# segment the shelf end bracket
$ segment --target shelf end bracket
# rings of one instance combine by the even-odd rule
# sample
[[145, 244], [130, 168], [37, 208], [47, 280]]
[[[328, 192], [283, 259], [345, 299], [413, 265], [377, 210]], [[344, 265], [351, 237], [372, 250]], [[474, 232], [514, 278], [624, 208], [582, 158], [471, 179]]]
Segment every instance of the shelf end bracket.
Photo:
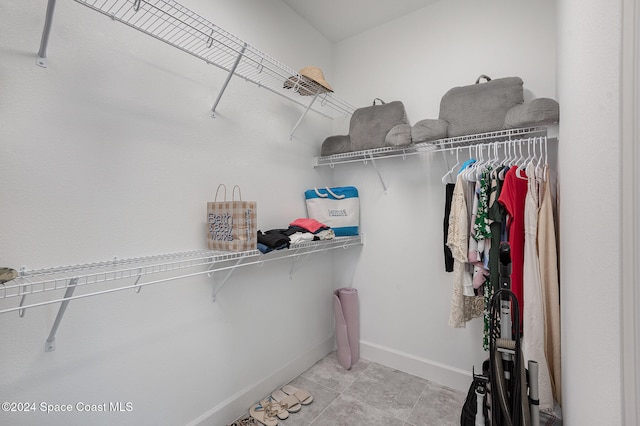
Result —
[[302, 121], [314, 103], [320, 93], [320, 89], [318, 89], [318, 90], [308, 105], [305, 110], [299, 118], [295, 125], [290, 133], [290, 140], [292, 140], [295, 132]]
[[46, 52], [48, 44], [49, 37], [51, 29], [56, 0], [49, 0], [47, 7], [44, 26], [39, 50], [37, 54], [36, 63], [39, 66], [45, 68], [47, 67], [47, 61]]
[[78, 281], [78, 277], [75, 277], [70, 280], [68, 284], [64, 295], [64, 299], [62, 302], [49, 335], [45, 343], [45, 352], [49, 352], [54, 351], [56, 347], [55, 342], [55, 336], [59, 327], [61, 321], [75, 289]]
[[[217, 298], [217, 294], [222, 288], [226, 283], [233, 273], [238, 266], [239, 266], [243, 259], [241, 258], [236, 261], [236, 262], [229, 270], [225, 276], [222, 280], [214, 289], [212, 295], [212, 302], [216, 302]], [[210, 276], [215, 272], [215, 268], [214, 270], [212, 264]]]
[[289, 274], [289, 278], [292, 279], [294, 274], [296, 273], [299, 268], [304, 262], [308, 257], [309, 253], [300, 254], [296, 253], [297, 254], [294, 254], [292, 258], [292, 262]]
[[211, 109], [212, 113], [212, 117], [216, 118], [215, 117], [215, 112], [216, 108], [222, 97], [231, 78], [235, 72], [239, 63], [243, 56], [248, 43], [244, 43], [229, 72]]
[[387, 191], [387, 187], [383, 178], [377, 166], [374, 158], [372, 154], [369, 155], [372, 164], [378, 176], [383, 187], [385, 194]]

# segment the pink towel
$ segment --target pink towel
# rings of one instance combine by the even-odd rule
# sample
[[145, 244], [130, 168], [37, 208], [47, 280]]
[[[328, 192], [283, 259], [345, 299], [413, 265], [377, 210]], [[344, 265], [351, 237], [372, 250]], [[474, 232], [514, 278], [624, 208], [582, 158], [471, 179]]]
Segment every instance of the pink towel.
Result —
[[356, 289], [350, 288], [342, 288], [334, 291], [334, 311], [336, 327], [336, 332], [337, 354], [338, 361], [344, 368], [349, 369], [359, 360], [359, 345], [358, 294]]
[[305, 229], [312, 233], [315, 233], [325, 228], [329, 228], [328, 226], [314, 219], [308, 218], [299, 218], [289, 224], [289, 226], [297, 226]]

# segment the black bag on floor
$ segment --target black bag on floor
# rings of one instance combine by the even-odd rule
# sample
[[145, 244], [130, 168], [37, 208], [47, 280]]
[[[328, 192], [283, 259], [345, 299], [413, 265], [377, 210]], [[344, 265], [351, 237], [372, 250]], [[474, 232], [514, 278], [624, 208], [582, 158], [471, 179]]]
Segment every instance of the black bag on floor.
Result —
[[[476, 422], [477, 407], [478, 397], [478, 393], [484, 396], [483, 407], [483, 414], [485, 421], [490, 418], [489, 413], [490, 396], [489, 379], [489, 362], [485, 361], [483, 364], [483, 375], [477, 375], [473, 372], [473, 380], [465, 400], [461, 413], [460, 421], [461, 426], [475, 426]], [[488, 425], [491, 423], [487, 421], [486, 424]]]
[[474, 379], [470, 387], [464, 403], [462, 409], [460, 421], [461, 426], [474, 426], [477, 412], [477, 396], [476, 391], [479, 386], [485, 387], [478, 379]]
[[460, 423], [461, 426], [475, 426], [475, 418], [477, 410], [477, 397], [475, 391], [475, 386], [476, 382], [474, 381], [470, 387], [467, 396], [463, 405], [461, 414]]

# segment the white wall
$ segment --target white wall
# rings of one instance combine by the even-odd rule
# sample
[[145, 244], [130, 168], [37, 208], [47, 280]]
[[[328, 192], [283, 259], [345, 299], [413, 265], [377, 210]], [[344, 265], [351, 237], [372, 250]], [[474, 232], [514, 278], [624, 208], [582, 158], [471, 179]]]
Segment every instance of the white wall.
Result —
[[[472, 365], [479, 369], [487, 355], [482, 349], [482, 319], [475, 319], [464, 329], [455, 329], [448, 326], [453, 276], [444, 271], [442, 225], [444, 206], [444, 187], [440, 178], [455, 162], [455, 158], [447, 157], [448, 167], [440, 153], [418, 157], [390, 159], [376, 163], [388, 188], [386, 195], [372, 165], [354, 164], [336, 166], [334, 172], [335, 184], [353, 184], [361, 188], [362, 222], [365, 244], [356, 267], [354, 285], [359, 289], [361, 304], [361, 335], [364, 355], [460, 389], [468, 389]], [[555, 2], [478, 2], [459, 0], [441, 2], [337, 44], [335, 56], [336, 75], [345, 97], [359, 106], [369, 105], [376, 96], [388, 101], [401, 100], [405, 105], [411, 124], [421, 119], [438, 117], [440, 99], [449, 88], [473, 83], [479, 75], [486, 74], [493, 78], [519, 76], [523, 79], [526, 97], [555, 97], [556, 65]]]
[[[561, 293], [562, 309], [563, 408], [569, 425], [604, 424], [622, 424], [620, 313], [621, 303], [621, 232], [630, 232], [620, 228], [621, 218], [621, 86], [621, 0], [612, 2], [561, 0], [558, 9], [559, 33], [558, 82], [561, 113], [559, 156], [560, 170]], [[593, 165], [597, 170], [596, 174], [585, 175], [585, 165]]]
[[[331, 132], [331, 120], [310, 113], [290, 141], [288, 135], [303, 109], [242, 79], [232, 79], [213, 120], [209, 110], [226, 76], [224, 72], [71, 1], [58, 2], [49, 47], [49, 68], [34, 65], [44, 20], [46, 2], [35, 0], [9, 0], [0, 3], [0, 173], [0, 262], [3, 266], [40, 268], [205, 248], [205, 202], [212, 200], [218, 183], [241, 185], [243, 198], [257, 201], [259, 229], [285, 228], [291, 220], [305, 215], [303, 190], [330, 182], [329, 170], [314, 170], [310, 165], [322, 139]], [[258, 398], [306, 368], [332, 349], [331, 275], [316, 272], [331, 269], [331, 254], [320, 254], [307, 261], [290, 280], [288, 261], [237, 271], [219, 294], [217, 303], [211, 304], [212, 281], [202, 277], [144, 288], [139, 295], [129, 291], [71, 302], [58, 332], [56, 351], [45, 354], [43, 345], [58, 310], [56, 305], [28, 310], [24, 319], [15, 314], [3, 314], [0, 330], [0, 401], [62, 404], [132, 401], [134, 410], [129, 414], [0, 414], [0, 424], [184, 424], [211, 413], [210, 424], [228, 423]], [[278, 0], [183, 0], [183, 4], [296, 69], [309, 65], [320, 65], [336, 91], [342, 87], [333, 77], [332, 45]], [[11, 299], [2, 308], [19, 303]]]
[[[326, 133], [345, 133], [348, 121], [331, 122], [309, 115], [291, 142], [287, 136], [301, 109], [242, 80], [232, 80], [214, 121], [207, 113], [225, 77], [224, 73], [70, 2], [58, 3], [49, 52], [50, 64], [46, 71], [33, 65], [44, 17], [44, 2], [29, 0], [0, 2], [0, 154], [0, 257], [2, 265], [35, 268], [203, 248], [204, 205], [220, 182], [242, 185], [244, 198], [258, 200], [260, 228], [274, 228], [305, 212], [300, 191], [317, 183], [354, 184], [361, 188], [365, 246], [336, 258], [334, 283], [314, 272], [332, 267], [330, 256], [309, 259], [291, 280], [287, 264], [266, 264], [260, 269], [237, 270], [214, 304], [210, 304], [211, 281], [195, 279], [71, 303], [57, 336], [58, 349], [44, 354], [43, 345], [57, 311], [55, 306], [29, 310], [24, 318], [3, 314], [0, 332], [0, 400], [60, 403], [133, 401], [134, 411], [123, 416], [85, 415], [74, 420], [94, 424], [184, 424], [202, 415], [210, 424], [223, 423], [246, 408], [258, 394], [323, 355], [333, 342], [330, 300], [322, 302], [331, 288], [351, 283], [360, 290], [362, 350], [369, 358], [459, 387], [468, 385], [465, 374], [482, 360], [479, 320], [457, 331], [446, 326], [451, 288], [442, 260], [441, 223], [444, 199], [440, 178], [446, 169], [440, 156], [380, 161], [378, 165], [389, 189], [386, 195], [371, 165], [354, 164], [314, 170], [308, 166]], [[332, 86], [346, 100], [363, 107], [375, 97], [404, 101], [411, 121], [437, 117], [440, 98], [449, 87], [471, 83], [480, 74], [523, 77], [527, 97], [558, 97], [562, 116], [560, 152], [564, 396], [565, 425], [620, 424], [619, 294], [618, 193], [619, 175], [618, 102], [619, 2], [576, 1], [500, 2], [444, 1], [332, 47], [279, 1], [182, 0], [184, 4], [295, 68], [313, 63], [322, 66]], [[1, 423], [70, 424], [68, 415], [35, 415], [12, 417], [0, 412]], [[600, 179], [583, 180], [584, 165], [596, 165], [604, 173]], [[287, 332], [274, 345], [271, 326], [285, 323]], [[594, 208], [593, 195], [598, 199], [597, 214], [584, 214]]]

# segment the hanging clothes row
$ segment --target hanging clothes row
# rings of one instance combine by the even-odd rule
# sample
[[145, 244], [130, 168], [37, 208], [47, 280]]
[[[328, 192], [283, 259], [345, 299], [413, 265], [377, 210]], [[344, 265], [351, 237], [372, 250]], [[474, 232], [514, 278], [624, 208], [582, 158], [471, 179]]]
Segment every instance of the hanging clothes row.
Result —
[[[552, 411], [555, 400], [561, 402], [559, 298], [558, 270], [553, 205], [550, 193], [547, 136], [542, 136], [456, 148], [456, 164], [443, 176], [442, 181], [446, 186], [444, 229], [445, 251], [445, 270], [453, 273], [453, 288], [449, 324], [454, 327], [463, 327], [470, 319], [484, 317], [483, 348], [488, 351], [489, 333], [489, 300], [499, 288], [498, 260], [500, 241], [508, 241], [511, 246], [512, 263], [511, 288], [518, 300], [523, 336], [523, 352], [525, 359], [537, 361], [539, 366], [540, 410]], [[469, 159], [460, 165], [460, 153], [468, 150]]]

